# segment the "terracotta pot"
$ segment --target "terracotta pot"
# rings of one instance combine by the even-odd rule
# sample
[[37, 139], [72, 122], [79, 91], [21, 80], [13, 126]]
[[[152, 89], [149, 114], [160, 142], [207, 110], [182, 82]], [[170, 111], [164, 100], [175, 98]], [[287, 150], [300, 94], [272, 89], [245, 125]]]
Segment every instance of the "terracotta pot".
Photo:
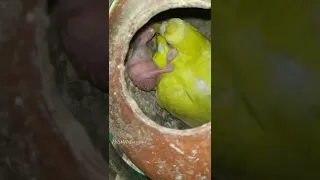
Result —
[[125, 57], [128, 50], [129, 43], [136, 31], [151, 19], [155, 15], [163, 11], [174, 8], [189, 7], [211, 9], [211, 0], [190, 0], [186, 1], [180, 0], [149, 0], [138, 2], [134, 0], [118, 0], [110, 11], [109, 20], [110, 53], [109, 56], [109, 81], [110, 85], [109, 98], [109, 119], [110, 129], [119, 145], [132, 162], [138, 166], [144, 173], [152, 179], [164, 179], [168, 180], [175, 179], [211, 179], [211, 158], [210, 154], [211, 150], [211, 123], [193, 129], [185, 130], [175, 130], [166, 128], [158, 125], [148, 118], [141, 110], [135, 101], [130, 95], [126, 87], [124, 73], [125, 69], [124, 64]]

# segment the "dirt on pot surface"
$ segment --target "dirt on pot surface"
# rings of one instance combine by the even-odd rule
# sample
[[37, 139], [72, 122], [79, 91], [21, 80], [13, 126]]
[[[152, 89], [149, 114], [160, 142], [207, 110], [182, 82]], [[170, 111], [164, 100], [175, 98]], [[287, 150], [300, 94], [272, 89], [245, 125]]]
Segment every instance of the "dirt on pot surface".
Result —
[[[107, 99], [108, 95], [85, 81], [80, 80], [70, 64], [66, 57], [59, 48], [59, 42], [56, 32], [52, 28], [46, 29], [50, 23], [50, 16], [42, 17], [47, 11], [44, 1], [41, 8], [32, 10], [32, 12], [41, 11], [43, 13], [32, 13], [22, 18], [30, 21], [36, 21], [38, 28], [43, 28], [38, 32], [48, 32], [47, 39], [43, 38], [43, 34], [36, 34], [36, 39], [41, 42], [38, 44], [42, 46], [36, 49], [44, 52], [36, 52], [40, 54], [46, 54], [50, 59], [41, 59], [42, 63], [52, 67], [53, 71], [44, 71], [42, 75], [47, 77], [54, 76], [50, 82], [42, 82], [45, 84], [54, 84], [53, 92], [61, 98], [68, 109], [86, 130], [89, 135], [93, 145], [98, 150], [102, 147], [104, 143], [108, 142], [108, 122]], [[36, 180], [39, 174], [36, 164], [35, 159], [38, 150], [34, 147], [34, 139], [27, 120], [24, 125], [10, 118], [8, 114], [0, 109], [0, 180]], [[0, 44], [15, 36], [18, 30], [13, 28], [18, 26], [21, 22], [22, 11], [26, 10], [21, 0], [4, 0], [0, 2]], [[23, 102], [20, 98], [16, 98], [14, 103], [18, 105]], [[13, 50], [17, 57], [19, 56], [19, 47]], [[1, 100], [5, 98], [5, 94], [0, 96]], [[50, 47], [46, 47], [49, 42]], [[46, 53], [50, 52], [50, 56]]]
[[[29, 130], [29, 125], [26, 123], [22, 125], [12, 119], [10, 108], [11, 104], [22, 105], [23, 100], [17, 96], [14, 102], [9, 102], [9, 96], [16, 93], [10, 90], [6, 87], [1, 87], [6, 83], [3, 75], [6, 75], [6, 71], [2, 70], [0, 75], [1, 82], [0, 92], [1, 90], [0, 98], [1, 104], [4, 103], [6, 107], [1, 106], [0, 109], [0, 180], [34, 180], [37, 174], [32, 163], [35, 161], [33, 154], [36, 153], [33, 142], [33, 137]], [[15, 54], [17, 59], [8, 59], [12, 52], [5, 52], [3, 45], [13, 39], [18, 33], [19, 21], [23, 15], [24, 7], [20, 0], [2, 0], [0, 3], [0, 60], [4, 65], [6, 61], [16, 61], [17, 63], [19, 57], [18, 52], [22, 49], [23, 43], [21, 42], [20, 46], [9, 49]], [[0, 67], [2, 68], [9, 68], [11, 67]]]

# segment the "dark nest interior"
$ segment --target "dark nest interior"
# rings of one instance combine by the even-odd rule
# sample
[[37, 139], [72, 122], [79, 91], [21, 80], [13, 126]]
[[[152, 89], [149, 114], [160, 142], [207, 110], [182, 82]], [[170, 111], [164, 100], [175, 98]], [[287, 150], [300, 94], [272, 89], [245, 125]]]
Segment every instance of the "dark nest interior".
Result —
[[[127, 73], [125, 74], [127, 85], [127, 87], [133, 98], [137, 103], [142, 111], [152, 120], [158, 124], [165, 127], [175, 129], [186, 129], [191, 128], [180, 120], [176, 118], [169, 113], [165, 110], [156, 105], [155, 110], [153, 104], [155, 97], [155, 91], [147, 92], [141, 90], [134, 86], [130, 79]], [[209, 40], [211, 41], [211, 14], [210, 10], [201, 9], [197, 8], [183, 8], [179, 9], [174, 9], [168, 10], [158, 14], [151, 19], [146, 25], [160, 22], [165, 21], [171, 18], [180, 18], [188, 22], [194, 26], [197, 30]]]

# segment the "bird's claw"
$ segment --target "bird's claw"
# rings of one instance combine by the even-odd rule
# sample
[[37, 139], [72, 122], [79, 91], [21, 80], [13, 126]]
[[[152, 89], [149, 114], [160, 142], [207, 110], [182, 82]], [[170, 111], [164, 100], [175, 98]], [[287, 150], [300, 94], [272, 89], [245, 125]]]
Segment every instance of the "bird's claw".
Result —
[[155, 30], [151, 27], [150, 26], [148, 27], [144, 27], [147, 29], [143, 29], [143, 30], [140, 35], [139, 35], [141, 39], [140, 41], [142, 44], [146, 44], [153, 38], [155, 34]]
[[162, 22], [162, 23], [160, 27], [160, 33], [159, 31], [160, 35], [164, 35], [164, 34], [166, 30], [166, 26], [168, 22], [166, 21]]
[[170, 62], [177, 56], [178, 52], [176, 49], [170, 49], [167, 54], [166, 57], [167, 62], [169, 63]]

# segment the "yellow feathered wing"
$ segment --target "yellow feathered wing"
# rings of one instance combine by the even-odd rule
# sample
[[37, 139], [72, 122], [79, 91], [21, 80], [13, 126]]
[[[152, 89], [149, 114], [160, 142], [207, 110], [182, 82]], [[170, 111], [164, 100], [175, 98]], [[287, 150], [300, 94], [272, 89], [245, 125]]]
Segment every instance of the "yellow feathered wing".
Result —
[[[197, 31], [194, 27], [180, 19], [175, 18], [169, 20], [165, 27], [165, 30], [163, 34], [157, 36], [157, 47], [158, 51], [154, 55], [153, 59], [160, 68], [166, 67], [166, 55], [169, 50], [169, 47], [166, 42], [170, 43], [179, 52], [172, 62], [171, 62], [174, 68], [173, 72], [162, 74], [160, 82], [156, 88], [157, 101], [160, 107], [164, 108], [173, 115], [184, 121], [187, 124], [192, 127], [198, 126], [211, 121], [211, 43]], [[157, 33], [161, 31], [156, 28]]]

